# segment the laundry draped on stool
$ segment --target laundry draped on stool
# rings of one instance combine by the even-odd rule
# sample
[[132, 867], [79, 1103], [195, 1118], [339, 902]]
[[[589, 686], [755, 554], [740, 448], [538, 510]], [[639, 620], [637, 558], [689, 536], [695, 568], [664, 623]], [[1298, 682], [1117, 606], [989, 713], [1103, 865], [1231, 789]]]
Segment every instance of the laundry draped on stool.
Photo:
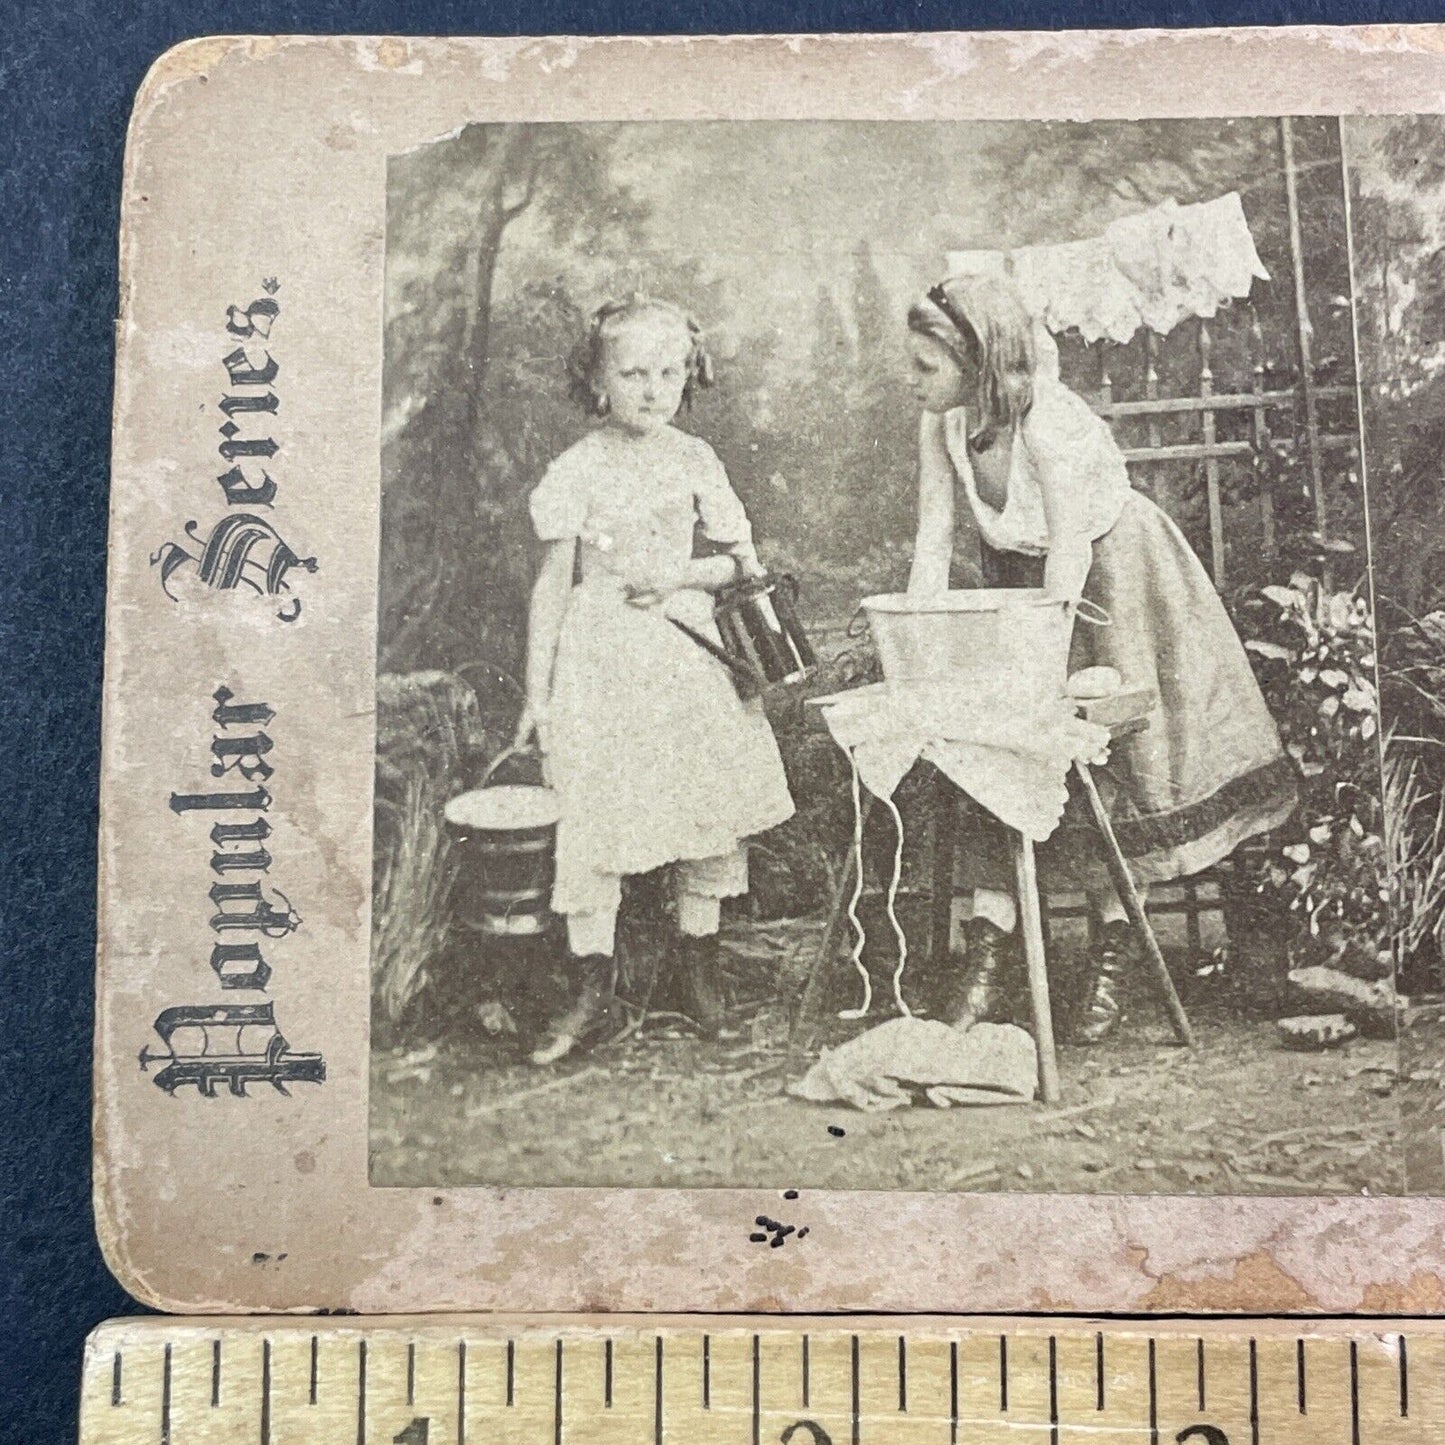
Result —
[[891, 980], [895, 1004], [905, 1017], [911, 1015], [900, 986], [907, 959], [907, 941], [895, 910], [903, 851], [903, 824], [891, 796], [919, 758], [939, 768], [952, 782], [1009, 827], [1036, 843], [1049, 837], [1061, 819], [1067, 798], [1067, 773], [1076, 760], [1102, 763], [1108, 758], [1108, 729], [1078, 718], [1072, 701], [971, 678], [961, 681], [874, 685], [841, 695], [822, 706], [823, 717], [835, 741], [847, 752], [852, 770], [854, 817], [854, 889], [847, 909], [854, 936], [851, 958], [865, 989], [861, 1006], [842, 1012], [841, 1017], [866, 1018], [872, 1003], [872, 980], [861, 959], [866, 936], [856, 910], [862, 894], [862, 815], [860, 785], [885, 802], [898, 832], [885, 910], [898, 943], [898, 961]]
[[1101, 764], [1107, 759], [1109, 731], [1075, 716], [1075, 704], [1066, 698], [1029, 699], [1005, 687], [985, 688], [972, 681], [866, 687], [844, 694], [821, 709], [834, 740], [854, 758], [863, 785], [878, 798], [889, 798], [919, 758], [934, 764], [957, 786], [1006, 825], [1037, 843], [1048, 838], [1060, 822], [1067, 798], [1067, 774], [1075, 760]]

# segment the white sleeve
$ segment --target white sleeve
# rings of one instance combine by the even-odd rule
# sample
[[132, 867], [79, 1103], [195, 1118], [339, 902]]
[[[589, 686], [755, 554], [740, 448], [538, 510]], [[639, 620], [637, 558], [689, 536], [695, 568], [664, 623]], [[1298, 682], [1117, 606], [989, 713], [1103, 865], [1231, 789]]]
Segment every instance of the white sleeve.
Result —
[[700, 445], [701, 454], [694, 485], [695, 504], [702, 532], [709, 541], [728, 547], [752, 544], [752, 529], [742, 502], [732, 487], [722, 462], [705, 443]]

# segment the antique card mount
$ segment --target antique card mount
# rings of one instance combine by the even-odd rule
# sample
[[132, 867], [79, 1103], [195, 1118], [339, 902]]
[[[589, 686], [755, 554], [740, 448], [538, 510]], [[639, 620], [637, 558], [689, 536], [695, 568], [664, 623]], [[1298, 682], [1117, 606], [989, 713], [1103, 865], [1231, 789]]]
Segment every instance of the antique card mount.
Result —
[[[1445, 1213], [1433, 1197], [1041, 1194], [813, 1187], [780, 1199], [790, 1160], [733, 1187], [669, 1187], [664, 1162], [646, 1187], [546, 1187], [532, 1178], [460, 1184], [475, 1160], [415, 1182], [378, 1179], [374, 1163], [371, 954], [382, 496], [390, 335], [410, 314], [389, 205], [399, 161], [469, 126], [744, 121], [774, 128], [783, 155], [787, 125], [854, 125], [1410, 114], [1435, 110], [1445, 89], [1445, 30], [1385, 27], [1347, 30], [555, 40], [219, 37], [188, 42], [158, 59], [138, 96], [127, 149], [122, 218], [100, 859], [95, 1190], [101, 1244], [122, 1282], [145, 1302], [190, 1311], [729, 1310], [1426, 1311], [1445, 1292]], [[960, 1167], [967, 1162], [968, 1115], [959, 1111]], [[436, 339], [462, 356], [462, 332]]]

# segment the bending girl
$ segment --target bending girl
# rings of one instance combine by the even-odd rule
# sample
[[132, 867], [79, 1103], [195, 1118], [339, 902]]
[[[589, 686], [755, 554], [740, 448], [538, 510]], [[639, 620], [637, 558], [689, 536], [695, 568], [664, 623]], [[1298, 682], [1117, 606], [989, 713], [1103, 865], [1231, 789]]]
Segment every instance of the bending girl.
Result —
[[[1204, 567], [1171, 518], [1131, 487], [1125, 461], [1107, 425], [1084, 401], [1038, 364], [1032, 320], [1006, 280], [970, 276], [945, 280], [909, 311], [912, 388], [921, 408], [919, 522], [909, 592], [926, 594], [946, 591], [956, 539], [976, 549], [985, 586], [1042, 587], [1055, 599], [1088, 599], [1107, 614], [1111, 625], [1074, 628], [1069, 670], [1102, 664], [1117, 669], [1127, 686], [1153, 688], [1161, 704], [1146, 731], [1116, 742], [1100, 782], [1116, 833], [1140, 885], [1196, 874], [1228, 856], [1243, 840], [1282, 824], [1295, 806], [1295, 778], [1242, 646]], [[941, 1013], [960, 1025], [1005, 1016], [1017, 985], [1016, 907], [999, 830], [986, 827], [966, 861], [974, 885], [964, 964], [938, 980]], [[1070, 810], [1040, 862], [1085, 888], [1097, 923], [1072, 1034], [1077, 1042], [1101, 1041], [1118, 1026], [1117, 978], [1132, 942], [1124, 911], [1101, 865], [1091, 828]]]

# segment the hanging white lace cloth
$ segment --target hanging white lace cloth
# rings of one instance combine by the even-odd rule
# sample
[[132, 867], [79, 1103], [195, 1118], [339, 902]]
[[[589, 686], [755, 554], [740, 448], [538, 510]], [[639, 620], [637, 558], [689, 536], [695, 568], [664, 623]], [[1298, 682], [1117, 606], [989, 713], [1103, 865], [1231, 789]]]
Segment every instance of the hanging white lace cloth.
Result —
[[1089, 343], [1105, 337], [1124, 344], [1144, 325], [1164, 336], [1187, 317], [1212, 318], [1221, 306], [1248, 296], [1254, 281], [1270, 279], [1256, 248], [1238, 192], [1231, 192], [1207, 202], [1182, 206], [1173, 200], [1113, 222], [1102, 235], [1064, 243], [994, 251], [949, 252], [947, 262], [951, 274], [1003, 274], [1011, 277], [1030, 315], [1046, 330], [1058, 335], [1075, 328]]
[[943, 682], [858, 688], [821, 708], [832, 737], [854, 759], [862, 785], [879, 799], [890, 799], [905, 775], [920, 758], [939, 767], [956, 785], [1006, 825], [1037, 843], [1051, 836], [1061, 817], [1067, 796], [1066, 776], [1075, 759], [1098, 763], [1107, 757], [1109, 731], [1077, 717], [1068, 699], [1029, 699], [1003, 685], [989, 689], [972, 680], [962, 683]]

